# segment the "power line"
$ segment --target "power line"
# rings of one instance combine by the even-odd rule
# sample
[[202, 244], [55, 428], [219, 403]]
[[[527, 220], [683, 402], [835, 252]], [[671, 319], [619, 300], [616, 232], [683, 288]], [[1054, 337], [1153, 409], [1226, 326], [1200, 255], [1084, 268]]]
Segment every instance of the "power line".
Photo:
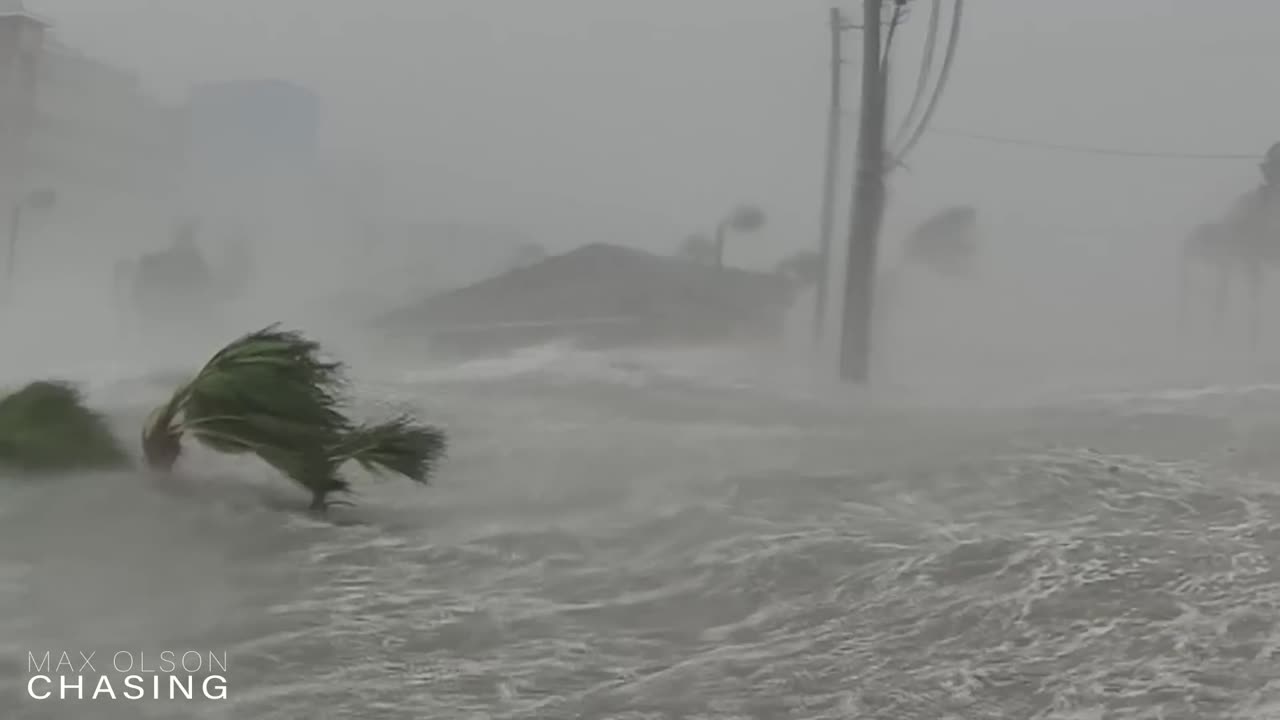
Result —
[[938, 106], [941, 97], [948, 83], [959, 41], [964, 0], [955, 0], [950, 31], [939, 76], [930, 99], [926, 106], [918, 125], [903, 147], [895, 153], [895, 162], [901, 164], [927, 131]]
[[929, 79], [932, 73], [942, 6], [942, 0], [933, 0], [924, 48], [924, 53], [918, 73], [916, 85], [910, 105], [897, 130], [892, 143], [893, 146], [901, 146], [903, 141], [908, 135], [909, 129], [915, 122], [927, 89]]
[[879, 64], [882, 73], [887, 72], [887, 67], [892, 49], [893, 43], [898, 27], [904, 20], [904, 14], [906, 7], [905, 0], [902, 2], [896, 2], [894, 8], [889, 24], [888, 32], [885, 41]]
[[1045, 150], [1085, 154], [1140, 158], [1207, 160], [1258, 160], [1258, 153], [1200, 153], [1169, 151], [1155, 151], [1133, 150], [1082, 145], [1006, 137], [956, 129], [935, 127], [930, 129], [932, 133], [965, 138], [991, 143]]

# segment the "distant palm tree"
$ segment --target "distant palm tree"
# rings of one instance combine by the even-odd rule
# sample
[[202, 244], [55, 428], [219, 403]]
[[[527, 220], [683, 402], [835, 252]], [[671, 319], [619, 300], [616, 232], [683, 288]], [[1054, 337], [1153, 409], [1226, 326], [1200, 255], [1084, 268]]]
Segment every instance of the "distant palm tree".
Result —
[[971, 273], [979, 251], [977, 212], [974, 207], [965, 205], [946, 208], [929, 217], [914, 229], [904, 240], [903, 265], [923, 266], [941, 275], [957, 277]]
[[1233, 284], [1243, 283], [1245, 293], [1243, 309], [1247, 312], [1250, 349], [1256, 350], [1261, 337], [1265, 281], [1278, 262], [1273, 219], [1280, 205], [1280, 142], [1268, 149], [1260, 166], [1263, 182], [1237, 199], [1217, 220], [1200, 225], [1181, 242], [1178, 284], [1178, 310], [1180, 330], [1187, 331], [1189, 304], [1193, 298], [1193, 266], [1201, 266], [1215, 282], [1212, 323], [1220, 330], [1230, 304]]
[[714, 237], [714, 264], [718, 267], [724, 267], [724, 255], [727, 233], [731, 230], [736, 233], [744, 234], [756, 232], [762, 228], [766, 223], [767, 218], [763, 210], [754, 205], [744, 204], [735, 208], [717, 224]]

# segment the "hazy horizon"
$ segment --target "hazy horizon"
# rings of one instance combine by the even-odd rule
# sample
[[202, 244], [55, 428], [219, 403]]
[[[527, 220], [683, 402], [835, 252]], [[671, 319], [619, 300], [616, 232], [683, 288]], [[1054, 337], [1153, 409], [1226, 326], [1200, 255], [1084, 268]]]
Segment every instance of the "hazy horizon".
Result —
[[[778, 3], [771, 0], [656, 0], [641, 4], [548, 0], [539, 3], [381, 0], [353, 3], [164, 0], [29, 0], [28, 6], [54, 19], [60, 40], [98, 58], [135, 70], [148, 87], [172, 99], [193, 82], [269, 76], [295, 81], [316, 90], [328, 105], [324, 144], [380, 176], [387, 208], [427, 219], [487, 222], [521, 227], [555, 250], [602, 240], [667, 251], [688, 233], [707, 229], [725, 208], [740, 201], [757, 202], [771, 215], [768, 230], [732, 244], [729, 261], [756, 266], [815, 244], [827, 86], [827, 2]], [[1093, 0], [1065, 3], [988, 0], [969, 3], [955, 70], [934, 125], [1001, 136], [1144, 150], [1261, 154], [1276, 138], [1276, 101], [1253, 90], [1270, 46], [1261, 36], [1280, 16], [1280, 6], [1251, 0], [1214, 14], [1201, 3], [1139, 0], [1120, 5]], [[891, 230], [948, 204], [974, 203], [993, 232], [1066, 244], [1082, 232], [1122, 242], [1127, 235], [1175, 234], [1210, 215], [1256, 180], [1256, 163], [1111, 157], [1042, 151], [931, 133], [892, 182]], [[922, 5], [900, 35], [896, 95], [909, 94], [928, 11]], [[846, 95], [855, 107], [857, 62], [847, 65]], [[844, 156], [851, 159], [854, 122], [849, 122]], [[849, 56], [858, 53], [858, 38], [848, 35]]]

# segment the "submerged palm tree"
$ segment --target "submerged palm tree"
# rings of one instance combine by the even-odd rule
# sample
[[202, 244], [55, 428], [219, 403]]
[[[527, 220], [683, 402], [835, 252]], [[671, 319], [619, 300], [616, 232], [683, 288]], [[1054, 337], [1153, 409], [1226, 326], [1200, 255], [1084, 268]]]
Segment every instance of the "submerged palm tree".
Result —
[[311, 510], [322, 511], [332, 504], [328, 499], [330, 493], [351, 491], [348, 482], [340, 476], [340, 468], [350, 460], [373, 472], [399, 474], [425, 485], [447, 446], [444, 431], [401, 415], [383, 423], [359, 424], [345, 415], [343, 364], [322, 359], [320, 346], [296, 332], [281, 330], [274, 325], [236, 339], [213, 356], [192, 380], [179, 388], [168, 402], [154, 411], [143, 430], [142, 445], [149, 467], [168, 472], [180, 456], [182, 437], [188, 433], [213, 450], [235, 454], [253, 453], [312, 493]]
[[100, 470], [123, 469], [130, 465], [130, 458], [111, 431], [104, 417], [86, 406], [80, 392], [72, 385], [57, 381], [35, 381], [0, 399], [0, 465], [27, 473], [54, 473], [81, 470]]

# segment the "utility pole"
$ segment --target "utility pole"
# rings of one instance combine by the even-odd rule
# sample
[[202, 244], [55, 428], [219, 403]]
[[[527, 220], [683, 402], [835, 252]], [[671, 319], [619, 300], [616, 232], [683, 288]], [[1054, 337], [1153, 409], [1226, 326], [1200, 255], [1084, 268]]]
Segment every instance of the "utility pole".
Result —
[[829, 289], [830, 266], [835, 206], [835, 190], [838, 177], [841, 129], [843, 117], [841, 94], [843, 57], [842, 44], [843, 31], [847, 28], [839, 8], [831, 8], [829, 20], [830, 28], [830, 100], [827, 131], [824, 179], [820, 224], [820, 259], [815, 292], [815, 309], [813, 339], [815, 346], [821, 347], [824, 340]]
[[857, 169], [847, 261], [840, 359], [840, 376], [843, 381], [864, 384], [869, 380], [872, 343], [872, 326], [878, 238], [883, 218], [885, 191], [884, 181], [887, 80], [887, 62], [881, 67], [881, 21], [883, 0], [864, 0], [862, 80]]
[[10, 217], [8, 243], [5, 268], [5, 281], [2, 298], [6, 300], [12, 300], [14, 293], [15, 274], [17, 259], [17, 247], [22, 228], [24, 209], [44, 210], [53, 206], [57, 197], [56, 192], [49, 189], [40, 189], [28, 193], [12, 206]]
[[16, 251], [22, 223], [23, 202], [18, 202], [11, 208], [8, 238], [8, 244], [5, 267], [4, 300], [12, 300], [14, 293], [14, 287], [16, 263]]

